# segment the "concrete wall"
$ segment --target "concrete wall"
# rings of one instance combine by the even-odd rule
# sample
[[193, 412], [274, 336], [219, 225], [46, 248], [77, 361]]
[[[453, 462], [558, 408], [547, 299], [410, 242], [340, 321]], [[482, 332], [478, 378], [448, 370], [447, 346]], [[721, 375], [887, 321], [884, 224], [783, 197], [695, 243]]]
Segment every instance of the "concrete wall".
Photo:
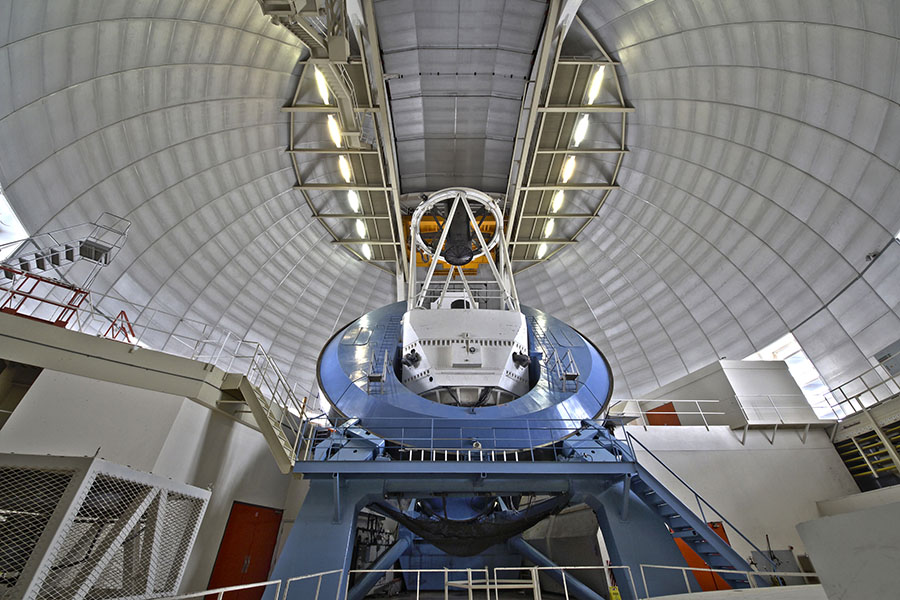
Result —
[[808, 549], [813, 564], [816, 569], [829, 600], [885, 599], [898, 597], [897, 566], [900, 562], [900, 502], [822, 518], [799, 524], [798, 529]]
[[4, 427], [0, 436], [0, 452], [71, 455], [98, 455], [108, 460], [200, 487], [212, 489], [212, 497], [182, 584], [182, 590], [192, 591], [205, 589], [232, 504], [239, 501], [282, 509], [291, 478], [280, 474], [260, 432], [195, 402], [181, 397], [44, 369]]
[[832, 516], [893, 503], [900, 503], [900, 486], [891, 486], [885, 488], [868, 491], [818, 502], [817, 506], [820, 516]]
[[[795, 528], [797, 524], [818, 516], [817, 501], [843, 496], [859, 491], [840, 459], [824, 431], [810, 431], [805, 445], [796, 431], [778, 431], [773, 445], [758, 431], [749, 431], [746, 444], [742, 446], [736, 432], [722, 425], [707, 430], [701, 427], [628, 427], [629, 431], [757, 545], [764, 549], [768, 533], [773, 548], [795, 547], [796, 554], [804, 554], [804, 545]], [[697, 504], [692, 494], [646, 452], [636, 447], [639, 461], [689, 507], [697, 512]], [[751, 547], [726, 526], [731, 544], [744, 556], [749, 556]], [[706, 512], [707, 521], [720, 520]]]

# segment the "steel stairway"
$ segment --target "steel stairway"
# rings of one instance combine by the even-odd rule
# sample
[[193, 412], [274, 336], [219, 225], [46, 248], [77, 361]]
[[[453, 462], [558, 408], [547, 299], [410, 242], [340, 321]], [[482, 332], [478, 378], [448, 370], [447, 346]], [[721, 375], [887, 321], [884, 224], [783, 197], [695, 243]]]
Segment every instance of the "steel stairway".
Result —
[[[623, 461], [631, 462], [635, 471], [634, 475], [626, 476], [625, 493], [629, 492], [655, 513], [665, 523], [673, 537], [679, 538], [699, 555], [711, 568], [740, 571], [753, 571], [749, 563], [708, 525], [704, 516], [699, 516], [683, 503], [680, 499], [638, 462], [632, 449], [627, 442], [598, 429], [599, 435], [605, 437]], [[721, 572], [719, 576], [735, 589], [752, 587], [745, 573], [731, 573]], [[636, 442], [673, 475], [679, 477], [657, 457], [632, 436], [626, 434], [629, 440]], [[756, 546], [732, 524], [716, 513], [726, 523], [757, 550]], [[753, 585], [757, 587], [769, 585], [763, 578], [755, 578]], [[701, 497], [682, 480], [678, 478], [695, 496], [700, 507]], [[623, 512], [627, 514], [627, 500]]]
[[[669, 528], [673, 536], [681, 539], [691, 548], [713, 569], [733, 569], [741, 571], [751, 571], [751, 567], [735, 550], [709, 527], [705, 521], [688, 508], [642, 467], [636, 464], [639, 474], [631, 478], [631, 490], [649, 507], [660, 516]], [[734, 588], [745, 588], [751, 586], [744, 573], [717, 573]]]

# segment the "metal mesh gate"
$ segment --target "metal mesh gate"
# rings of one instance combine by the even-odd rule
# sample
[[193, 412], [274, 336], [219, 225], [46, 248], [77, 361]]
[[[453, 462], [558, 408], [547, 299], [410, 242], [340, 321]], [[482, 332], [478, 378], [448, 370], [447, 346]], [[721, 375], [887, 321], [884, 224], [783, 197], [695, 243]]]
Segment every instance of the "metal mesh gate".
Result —
[[0, 455], [0, 600], [82, 600], [130, 598], [147, 598], [176, 593], [209, 498], [209, 492], [97, 459]]

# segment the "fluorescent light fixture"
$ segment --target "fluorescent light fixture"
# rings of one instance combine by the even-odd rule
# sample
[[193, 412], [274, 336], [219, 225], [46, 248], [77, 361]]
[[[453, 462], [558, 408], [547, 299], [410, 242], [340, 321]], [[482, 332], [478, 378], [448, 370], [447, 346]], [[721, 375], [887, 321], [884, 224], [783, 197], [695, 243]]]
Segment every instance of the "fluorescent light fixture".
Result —
[[355, 224], [356, 232], [359, 237], [365, 237], [366, 231], [364, 222], [360, 219], [357, 219]]
[[555, 228], [555, 219], [549, 219], [546, 223], [544, 229], [544, 237], [549, 238], [552, 234]]
[[358, 194], [355, 190], [348, 190], [348, 203], [351, 210], [355, 213], [359, 212], [360, 208], [360, 202]]
[[551, 211], [554, 213], [558, 212], [564, 204], [565, 198], [564, 192], [562, 190], [558, 190], [554, 195], [552, 200], [551, 207]]
[[546, 255], [548, 248], [546, 243], [541, 243], [538, 248], [537, 253], [538, 260], [542, 258]]
[[314, 77], [318, 92], [324, 103], [329, 105], [329, 88], [324, 76], [317, 66], [314, 68]]
[[345, 155], [340, 155], [338, 160], [339, 162], [339, 171], [345, 182], [350, 183], [352, 174], [350, 163]]
[[564, 164], [561, 175], [562, 183], [568, 183], [574, 173], [576, 165], [576, 160], [574, 156], [569, 156]]
[[588, 91], [588, 104], [593, 104], [600, 93], [605, 71], [605, 65], [600, 65], [595, 71], [591, 79]]
[[362, 244], [361, 251], [362, 249], [362, 253], [367, 260], [370, 260], [372, 257], [372, 253], [371, 248], [369, 244]]
[[341, 148], [342, 142], [342, 132], [339, 124], [333, 115], [329, 114], [327, 118], [328, 131], [331, 139], [337, 148]]
[[578, 147], [585, 138], [588, 130], [588, 115], [584, 113], [578, 121], [574, 130], [573, 139], [574, 146]]

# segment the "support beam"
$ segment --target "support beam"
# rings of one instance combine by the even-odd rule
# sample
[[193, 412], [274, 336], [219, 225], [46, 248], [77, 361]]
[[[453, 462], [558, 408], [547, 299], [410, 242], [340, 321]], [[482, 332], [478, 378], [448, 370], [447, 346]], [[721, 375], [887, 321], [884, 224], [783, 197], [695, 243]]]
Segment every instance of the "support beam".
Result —
[[339, 240], [341, 239], [331, 241], [332, 244], [349, 245], [358, 245], [367, 244], [371, 246], [399, 246], [399, 242], [386, 241], [361, 239], [351, 240]]
[[294, 154], [315, 154], [338, 155], [377, 155], [378, 151], [373, 149], [337, 148], [295, 148], [286, 150], [287, 153]]
[[548, 568], [542, 572], [565, 587], [567, 598], [570, 594], [581, 600], [604, 600], [602, 597], [571, 575], [565, 572], [548, 557], [532, 546], [520, 536], [515, 536], [506, 542], [510, 549], [518, 553], [524, 558], [538, 566]]
[[[367, 60], [365, 49], [361, 53], [367, 79], [375, 89], [375, 105], [379, 107], [374, 116], [377, 126], [376, 139], [383, 154], [384, 163], [383, 180], [391, 185], [391, 200], [393, 205], [396, 231], [392, 231], [392, 239], [396, 239], [401, 250], [397, 264], [397, 271], [405, 273], [405, 278], [408, 282], [410, 276], [406, 259], [406, 234], [404, 230], [400, 202], [400, 194], [399, 173], [394, 145], [395, 135], [389, 104], [380, 44], [378, 33], [373, 0], [362, 0], [362, 8], [366, 39], [368, 42], [372, 60]], [[362, 31], [357, 28], [356, 32], [360, 46], [364, 46]]]
[[535, 154], [557, 155], [561, 154], [570, 155], [603, 154], [626, 154], [630, 152], [628, 149], [616, 148], [589, 148], [581, 149], [577, 148], [575, 149], [538, 149]]
[[576, 66], [580, 65], [584, 66], [603, 65], [620, 65], [620, 61], [602, 60], [579, 59], [575, 58], [561, 58], [558, 62], [559, 65], [571, 65]]
[[334, 191], [348, 191], [353, 190], [357, 191], [378, 192], [386, 192], [391, 190], [391, 187], [379, 186], [369, 186], [350, 183], [346, 184], [331, 183], [319, 184], [306, 183], [306, 184], [295, 185], [293, 189], [301, 191], [317, 191], [321, 190]]
[[[337, 114], [340, 110], [339, 107], [331, 105], [293, 105], [291, 106], [285, 106], [281, 108], [281, 112], [317, 112]], [[357, 113], [373, 113], [378, 111], [379, 107], [360, 107], [356, 106], [351, 109]]]
[[583, 106], [553, 106], [539, 107], [538, 111], [542, 113], [632, 113], [635, 111], [634, 107], [629, 107], [614, 105], [587, 105]]
[[366, 573], [364, 577], [357, 582], [347, 593], [347, 600], [362, 600], [365, 596], [372, 588], [384, 575], [386, 570], [390, 569], [393, 565], [411, 546], [411, 537], [402, 537], [389, 548], [382, 553], [368, 569], [373, 572]]
[[537, 240], [519, 240], [511, 242], [511, 245], [538, 245], [542, 244], [555, 245], [569, 245], [576, 244], [578, 240], [556, 239], [539, 239]]
[[[521, 157], [517, 161], [516, 153], [518, 144], [514, 147], [513, 160], [510, 170], [510, 179], [507, 190], [507, 199], [510, 207], [508, 221], [505, 228], [508, 241], [512, 235], [516, 225], [515, 221], [518, 210], [519, 198], [525, 175], [527, 156], [531, 148], [538, 117], [538, 109], [541, 103], [545, 84], [548, 76], [548, 71], [558, 57], [558, 52], [563, 41], [554, 39], [557, 25], [560, 6], [558, 0], [550, 0], [545, 25], [539, 47], [538, 55], [534, 67], [535, 74], [529, 96], [527, 88], [520, 113], [519, 122], [525, 121], [525, 128], [521, 147], [517, 149], [521, 152]], [[515, 180], [513, 183], [513, 173], [515, 173]]]
[[564, 191], [593, 190], [615, 190], [619, 189], [619, 185], [601, 184], [591, 184], [584, 183], [580, 184], [552, 185], [531, 185], [520, 189], [527, 192], [534, 191], [555, 191], [560, 190]]
[[371, 215], [351, 213], [347, 214], [339, 214], [335, 213], [333, 214], [321, 213], [313, 216], [319, 219], [324, 219], [328, 218], [337, 219], [352, 219], [375, 220], [390, 220], [390, 215]]
[[545, 219], [590, 219], [597, 218], [599, 215], [591, 213], [571, 213], [565, 214], [553, 213], [551, 214], [523, 214], [520, 218], [524, 220]]

